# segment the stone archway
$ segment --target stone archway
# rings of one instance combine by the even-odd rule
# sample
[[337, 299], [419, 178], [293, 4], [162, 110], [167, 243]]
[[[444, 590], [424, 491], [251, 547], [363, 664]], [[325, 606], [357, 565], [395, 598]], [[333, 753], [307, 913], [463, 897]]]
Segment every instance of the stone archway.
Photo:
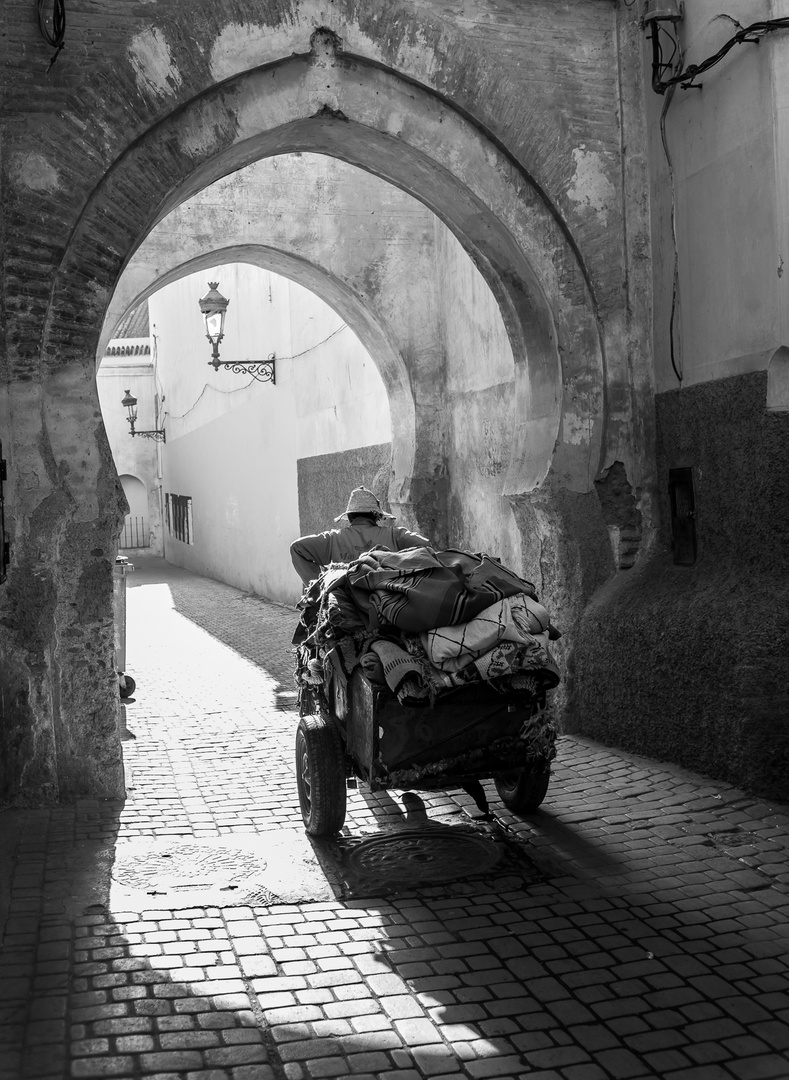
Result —
[[[15, 724], [25, 745], [10, 769], [33, 778], [31, 787], [70, 798], [84, 792], [112, 794], [122, 789], [112, 649], [109, 560], [123, 508], [98, 410], [92, 367], [100, 325], [117, 277], [133, 250], [155, 222], [194, 191], [255, 159], [304, 149], [329, 154], [378, 174], [423, 201], [454, 231], [497, 297], [516, 358], [518, 422], [505, 490], [515, 498], [535, 489], [554, 467], [569, 491], [588, 492], [598, 469], [603, 438], [604, 353], [596, 303], [587, 272], [561, 217], [516, 163], [484, 130], [433, 92], [367, 60], [343, 56], [332, 33], [314, 33], [310, 52], [232, 77], [209, 88], [151, 127], [111, 165], [83, 208], [55, 274], [41, 340], [41, 436], [25, 445], [23, 468], [46, 478], [48, 509], [18, 547], [10, 605], [17, 616], [28, 601], [27, 623], [38, 627], [12, 655]], [[32, 590], [38, 549], [53, 550], [60, 551], [59, 566], [46, 565], [46, 590]], [[31, 676], [36, 640], [42, 660]], [[419, 474], [421, 449], [417, 439], [414, 473]], [[90, 642], [90, 661], [80, 664]]]

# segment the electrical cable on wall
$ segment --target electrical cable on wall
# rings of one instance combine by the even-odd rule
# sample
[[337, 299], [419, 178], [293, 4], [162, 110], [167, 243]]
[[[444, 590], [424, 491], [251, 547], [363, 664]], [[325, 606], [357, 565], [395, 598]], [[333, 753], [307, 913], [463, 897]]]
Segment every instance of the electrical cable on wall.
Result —
[[[684, 89], [700, 89], [702, 84], [695, 82], [698, 76], [709, 70], [720, 62], [734, 46], [743, 43], [757, 43], [769, 33], [789, 28], [789, 18], [786, 17], [756, 22], [743, 28], [738, 21], [729, 15], [721, 14], [715, 18], [724, 18], [740, 28], [717, 52], [698, 64], [690, 64], [684, 70], [679, 64], [679, 69], [667, 79], [661, 78], [661, 72], [672, 65], [663, 60], [659, 34], [662, 29], [659, 23], [663, 21], [674, 21], [653, 18], [650, 22], [653, 51], [653, 88], [657, 93], [664, 94], [672, 87], [678, 85]], [[673, 44], [678, 48], [678, 40], [671, 38]]]
[[[661, 139], [668, 167], [671, 198], [671, 227], [673, 254], [672, 298], [669, 325], [669, 338], [671, 366], [678, 381], [681, 386], [683, 379], [681, 361], [675, 349], [675, 325], [679, 296], [679, 265], [676, 220], [676, 196], [674, 170], [666, 133], [666, 117], [676, 89], [676, 83], [670, 87], [666, 94], [660, 117], [660, 127]], [[677, 67], [682, 65], [682, 51], [677, 41], [676, 46]]]
[[[37, 12], [39, 28], [43, 38], [56, 50], [47, 68], [47, 72], [52, 68], [65, 44], [66, 15], [65, 10], [65, 0], [37, 0]], [[45, 14], [45, 8], [51, 7], [51, 15]]]
[[[170, 415], [170, 419], [183, 419], [193, 411], [209, 388], [213, 389], [218, 393], [228, 395], [238, 393], [246, 389], [256, 381], [254, 376], [249, 382], [233, 389], [225, 391], [205, 383], [198, 397], [190, 408], [185, 413], [178, 415]], [[277, 358], [278, 362], [295, 359], [314, 351], [319, 348], [348, 327], [344, 323], [319, 342], [296, 354], [289, 356]]]

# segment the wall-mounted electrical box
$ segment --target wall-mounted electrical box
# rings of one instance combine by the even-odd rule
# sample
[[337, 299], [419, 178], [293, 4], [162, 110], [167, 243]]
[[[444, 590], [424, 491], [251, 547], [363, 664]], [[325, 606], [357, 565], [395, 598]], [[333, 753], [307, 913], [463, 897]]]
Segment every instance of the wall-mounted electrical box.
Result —
[[651, 22], [667, 21], [676, 22], [681, 21], [684, 16], [684, 4], [675, 0], [646, 0], [643, 15], [643, 21], [646, 26]]
[[672, 546], [674, 563], [680, 565], [694, 565], [697, 554], [697, 542], [693, 470], [689, 468], [669, 469], [669, 495], [671, 512]]

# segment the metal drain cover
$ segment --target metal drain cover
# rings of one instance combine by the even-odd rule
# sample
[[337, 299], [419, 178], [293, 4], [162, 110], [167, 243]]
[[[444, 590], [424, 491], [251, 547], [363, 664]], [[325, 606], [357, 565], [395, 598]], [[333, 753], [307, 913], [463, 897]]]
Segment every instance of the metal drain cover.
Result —
[[493, 843], [480, 836], [450, 828], [434, 828], [417, 830], [404, 830], [362, 840], [347, 854], [347, 865], [355, 875], [368, 878], [377, 877], [385, 881], [402, 881], [411, 883], [452, 881], [470, 874], [484, 873], [497, 865], [502, 851]]
[[523, 844], [510, 839], [489, 825], [457, 826], [430, 824], [425, 827], [396, 827], [364, 836], [342, 835], [329, 839], [313, 841], [318, 858], [338, 897], [346, 900], [389, 896], [417, 891], [421, 894], [432, 895], [461, 887], [474, 889], [484, 882], [487, 888], [494, 879], [505, 887], [521, 888], [541, 880], [541, 874], [528, 856]]

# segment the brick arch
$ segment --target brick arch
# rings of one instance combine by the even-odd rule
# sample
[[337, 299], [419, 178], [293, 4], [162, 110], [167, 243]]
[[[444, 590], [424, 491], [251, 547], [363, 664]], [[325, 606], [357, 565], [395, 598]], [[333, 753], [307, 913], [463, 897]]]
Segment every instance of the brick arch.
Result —
[[[313, 51], [229, 79], [181, 107], [138, 139], [108, 171], [86, 205], [55, 279], [43, 341], [43, 367], [56, 379], [63, 366], [94, 352], [98, 332], [113, 286], [127, 258], [152, 226], [178, 204], [216, 179], [263, 157], [302, 150], [329, 154], [378, 175], [417, 198], [439, 216], [457, 236], [497, 297], [516, 360], [517, 425], [505, 493], [525, 493], [539, 486], [557, 456], [570, 488], [588, 491], [598, 467], [603, 430], [603, 352], [594, 299], [583, 265], [556, 212], [494, 141], [436, 94], [374, 64], [341, 55], [323, 35], [313, 35]], [[420, 372], [411, 368], [409, 375], [418, 393]], [[81, 326], [74, 328], [73, 311], [82, 308]], [[83, 282], [92, 282], [87, 299]]]

